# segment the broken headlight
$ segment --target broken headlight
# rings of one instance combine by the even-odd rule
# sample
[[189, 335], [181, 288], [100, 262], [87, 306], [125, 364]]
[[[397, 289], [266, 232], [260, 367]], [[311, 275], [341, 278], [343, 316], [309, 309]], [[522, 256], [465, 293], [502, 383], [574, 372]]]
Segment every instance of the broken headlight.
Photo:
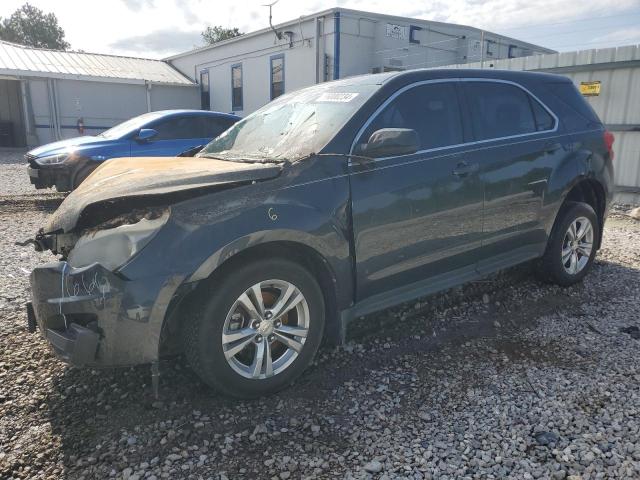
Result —
[[162, 226], [166, 223], [169, 217], [169, 210], [165, 210], [162, 215], [152, 219], [143, 218], [135, 223], [122, 225], [102, 230], [94, 230], [85, 233], [80, 237], [67, 257], [68, 263], [73, 267], [83, 267], [97, 262], [109, 270], [113, 271], [122, 266], [148, 243]]
[[66, 154], [62, 154], [47, 156], [34, 159], [38, 164], [43, 165], [48, 165], [61, 164], [65, 162], [69, 158], [69, 154], [65, 153]]

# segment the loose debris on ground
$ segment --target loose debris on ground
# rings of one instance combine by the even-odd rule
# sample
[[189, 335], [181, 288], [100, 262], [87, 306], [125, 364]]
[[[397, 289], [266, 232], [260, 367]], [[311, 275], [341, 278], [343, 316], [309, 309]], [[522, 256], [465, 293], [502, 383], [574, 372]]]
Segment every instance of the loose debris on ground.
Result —
[[0, 249], [0, 474], [0, 478], [116, 478], [120, 479], [201, 478], [409, 478], [413, 479], [538, 478], [564, 479], [640, 478], [640, 222], [624, 214], [631, 206], [620, 207], [607, 222], [604, 243], [592, 272], [582, 284], [566, 289], [536, 283], [525, 266], [426, 300], [362, 319], [353, 326], [349, 343], [342, 349], [324, 348], [312, 368], [291, 388], [275, 396], [251, 402], [222, 399], [203, 386], [180, 357], [162, 361], [160, 401], [151, 397], [149, 367], [98, 371], [69, 368], [55, 358], [39, 336], [27, 334], [24, 307], [28, 297], [28, 274], [35, 265], [52, 260], [51, 256], [13, 245], [31, 235], [40, 227], [61, 196], [31, 192], [20, 158], [0, 152]]

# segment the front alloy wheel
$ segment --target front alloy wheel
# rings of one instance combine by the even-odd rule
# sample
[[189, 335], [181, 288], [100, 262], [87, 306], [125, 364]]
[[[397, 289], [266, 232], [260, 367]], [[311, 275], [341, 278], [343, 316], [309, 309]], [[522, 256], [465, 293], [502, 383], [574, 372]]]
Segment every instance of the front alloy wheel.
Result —
[[264, 379], [281, 373], [296, 359], [303, 348], [309, 331], [309, 306], [304, 296], [296, 286], [284, 280], [267, 280], [255, 284], [244, 292], [234, 303], [226, 317], [222, 335], [223, 350], [226, 360], [234, 371], [246, 378], [253, 379]]
[[323, 294], [314, 276], [299, 264], [279, 257], [235, 263], [222, 271], [200, 288], [200, 301], [193, 304], [193, 314], [184, 327], [184, 352], [191, 366], [204, 382], [226, 395], [242, 398], [254, 398], [275, 392], [291, 384], [313, 360], [321, 341], [324, 330], [325, 310]]

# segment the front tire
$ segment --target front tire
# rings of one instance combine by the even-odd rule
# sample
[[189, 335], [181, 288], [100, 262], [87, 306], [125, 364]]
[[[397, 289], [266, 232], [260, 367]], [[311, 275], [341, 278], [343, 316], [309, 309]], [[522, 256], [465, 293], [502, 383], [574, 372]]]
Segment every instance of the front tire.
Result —
[[185, 326], [184, 345], [185, 354], [193, 369], [205, 383], [223, 394], [239, 398], [253, 398], [273, 393], [291, 384], [311, 363], [321, 342], [324, 329], [325, 311], [323, 296], [316, 280], [306, 269], [295, 263], [284, 259], [267, 259], [234, 266], [233, 270], [219, 277], [205, 288], [202, 304], [193, 309], [194, 314]]
[[542, 280], [558, 284], [562, 286], [569, 286], [582, 280], [590, 270], [596, 254], [596, 239], [599, 238], [600, 227], [597, 215], [591, 206], [581, 202], [569, 202], [561, 209], [549, 239], [545, 253], [537, 265], [537, 273]]

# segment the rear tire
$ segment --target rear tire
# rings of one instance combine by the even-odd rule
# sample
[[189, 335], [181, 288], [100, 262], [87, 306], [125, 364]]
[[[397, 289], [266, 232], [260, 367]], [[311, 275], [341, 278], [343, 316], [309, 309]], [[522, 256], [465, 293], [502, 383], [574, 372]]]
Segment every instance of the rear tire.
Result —
[[311, 363], [321, 342], [324, 330], [325, 310], [323, 296], [317, 281], [306, 269], [295, 263], [284, 259], [271, 258], [238, 265], [203, 288], [201, 304], [192, 309], [193, 314], [185, 326], [183, 339], [185, 354], [192, 368], [204, 382], [223, 394], [238, 398], [254, 398], [273, 393], [290, 385]]
[[590, 270], [596, 254], [596, 241], [600, 233], [600, 227], [596, 213], [590, 205], [580, 202], [569, 202], [561, 209], [549, 239], [545, 253], [536, 266], [537, 274], [541, 280], [564, 286], [569, 286], [582, 280]]

